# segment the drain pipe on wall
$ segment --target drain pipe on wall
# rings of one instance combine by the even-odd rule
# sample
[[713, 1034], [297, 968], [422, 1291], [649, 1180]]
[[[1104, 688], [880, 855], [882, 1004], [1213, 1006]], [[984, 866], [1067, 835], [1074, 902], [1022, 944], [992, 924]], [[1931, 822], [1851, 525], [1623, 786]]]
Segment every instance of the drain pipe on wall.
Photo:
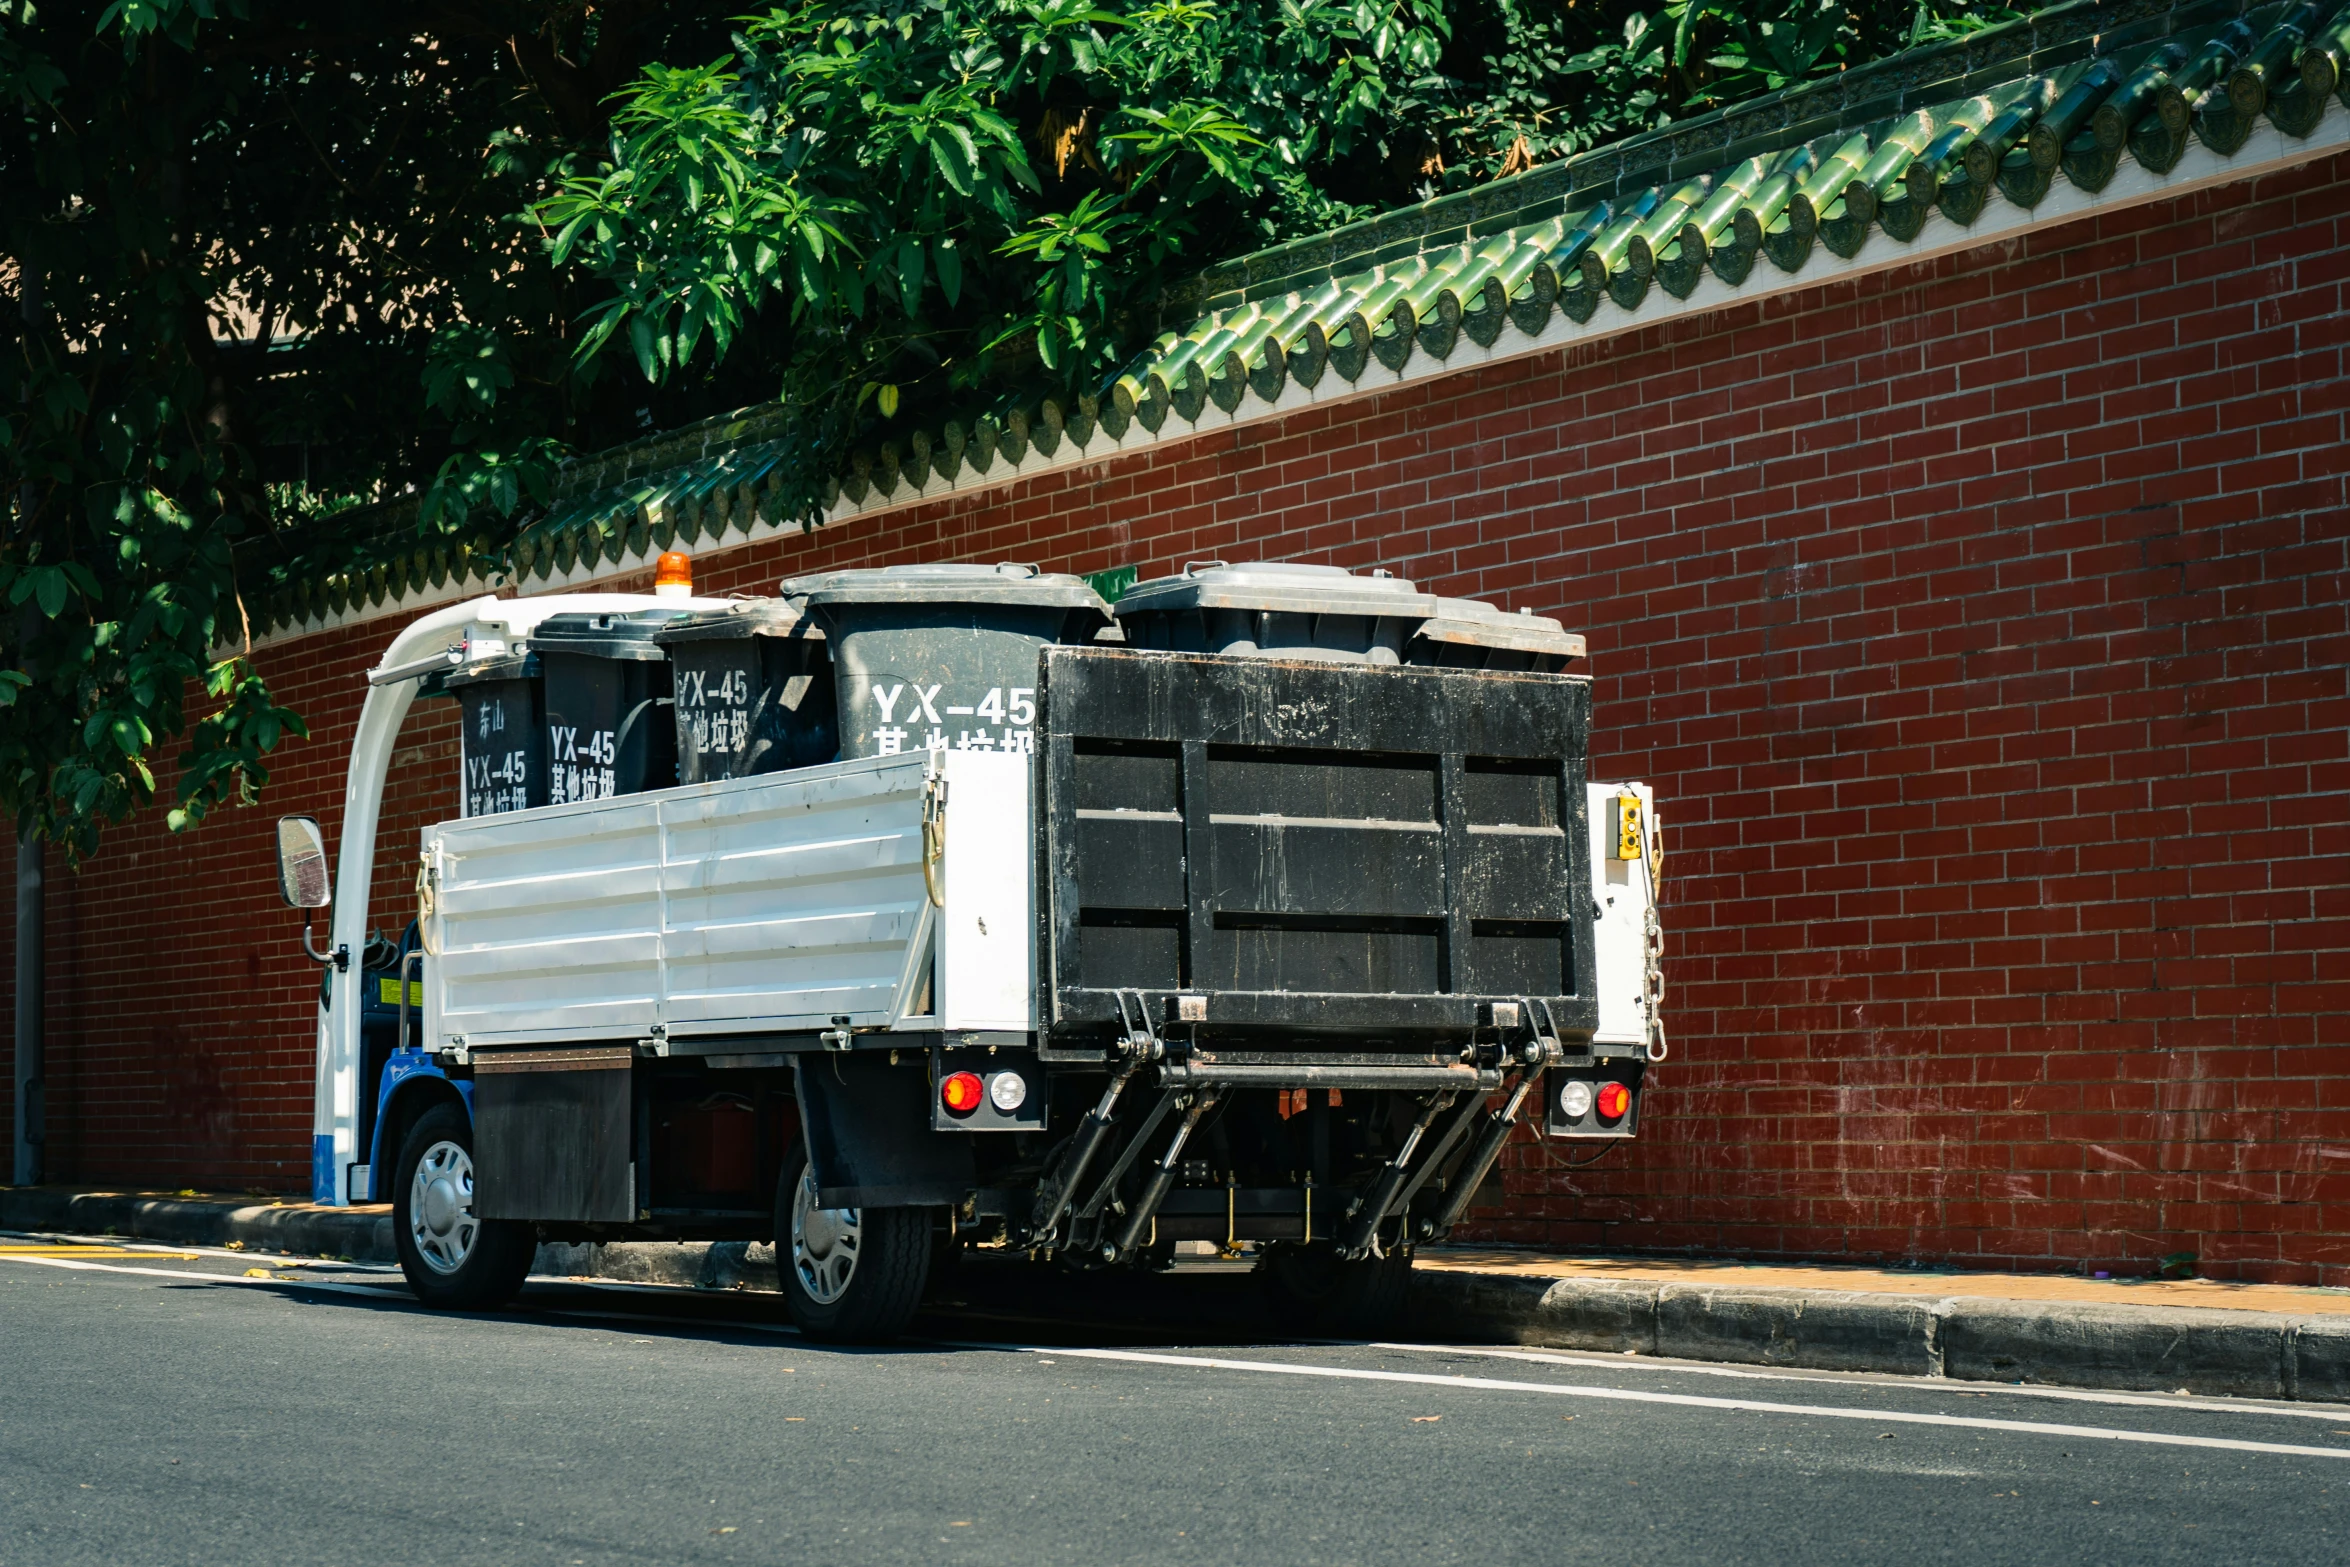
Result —
[[44, 842], [30, 831], [19, 839], [16, 881], [14, 1067], [14, 1185], [37, 1185], [44, 1179], [45, 1117], [44, 1056], [45, 925]]
[[[44, 841], [29, 829], [20, 836], [18, 849], [16, 913], [13, 1130], [14, 1134], [13, 1185], [34, 1185], [44, 1180], [46, 1122], [44, 1072], [45, 931]], [[44, 303], [42, 273], [27, 265], [20, 281], [19, 312], [28, 329], [39, 326]], [[20, 648], [28, 673], [32, 667], [29, 651], [38, 626], [36, 602], [27, 599], [20, 612]], [[29, 513], [35, 503], [33, 486], [27, 485], [20, 493], [20, 503]]]

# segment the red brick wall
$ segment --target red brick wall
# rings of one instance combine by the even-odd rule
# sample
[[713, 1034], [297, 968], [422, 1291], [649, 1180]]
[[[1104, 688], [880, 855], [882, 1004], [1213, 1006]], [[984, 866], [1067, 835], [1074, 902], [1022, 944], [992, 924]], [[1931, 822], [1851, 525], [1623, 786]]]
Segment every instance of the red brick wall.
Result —
[[[1650, 779], [1665, 802], [1673, 1044], [1638, 1144], [1572, 1172], [1519, 1149], [1499, 1237], [1570, 1244], [2134, 1269], [2185, 1250], [2209, 1273], [2350, 1283], [2350, 594], [2350, 431], [2350, 159], [2044, 231], [2023, 240], [1430, 383], [703, 562], [703, 588], [766, 590], [783, 571], [921, 558], [1024, 559], [1075, 570], [1273, 556], [1398, 569], [1432, 589], [1559, 615], [1591, 636], [1599, 774]], [[53, 897], [53, 1068], [61, 1174], [301, 1188], [307, 1173], [312, 976], [269, 889], [266, 821], [254, 812], [177, 842], [135, 826]], [[313, 716], [317, 738], [289, 753], [270, 805], [334, 816], [359, 670], [391, 630], [381, 623], [272, 650], [267, 665]], [[385, 853], [388, 926], [415, 828], [448, 797], [449, 732], [418, 728]]]

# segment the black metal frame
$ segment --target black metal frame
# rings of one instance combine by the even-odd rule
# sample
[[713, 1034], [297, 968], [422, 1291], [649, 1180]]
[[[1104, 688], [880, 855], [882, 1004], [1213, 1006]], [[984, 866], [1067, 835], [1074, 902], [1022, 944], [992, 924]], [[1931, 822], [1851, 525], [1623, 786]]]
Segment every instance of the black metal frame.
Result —
[[[1564, 990], [1537, 994], [1565, 1037], [1588, 1036], [1597, 1022], [1586, 799], [1590, 691], [1585, 677], [1193, 655], [1100, 647], [1049, 647], [1040, 658], [1038, 740], [1039, 1043], [1052, 1052], [1104, 1045], [1130, 1028], [1122, 1009], [1133, 983], [1101, 984], [1083, 968], [1086, 929], [1156, 930], [1177, 952], [1175, 983], [1141, 987], [1152, 1013], [1190, 1041], [1276, 1036], [1288, 1043], [1456, 1047], [1493, 1022], [1493, 1003], [1522, 1000], [1531, 987], [1477, 988], [1471, 970], [1479, 941], [1535, 930], [1562, 943]], [[1206, 972], [1220, 932], [1294, 930], [1325, 939], [1350, 931], [1397, 938], [1434, 953], [1433, 985], [1417, 990], [1218, 987]], [[1329, 768], [1368, 762], [1396, 777], [1425, 775], [1425, 820], [1218, 814], [1211, 809], [1211, 766]], [[1081, 811], [1080, 757], [1114, 756], [1172, 777], [1153, 808]], [[1556, 782], [1555, 822], [1535, 827], [1479, 822], [1471, 776], [1497, 772]], [[1310, 888], [1239, 886], [1266, 846]], [[1123, 905], [1089, 900], [1084, 838], [1096, 839], [1096, 883], [1115, 866]], [[1385, 877], [1356, 874], [1363, 855], [1385, 855]], [[1179, 997], [1203, 1015], [1186, 1023]]]

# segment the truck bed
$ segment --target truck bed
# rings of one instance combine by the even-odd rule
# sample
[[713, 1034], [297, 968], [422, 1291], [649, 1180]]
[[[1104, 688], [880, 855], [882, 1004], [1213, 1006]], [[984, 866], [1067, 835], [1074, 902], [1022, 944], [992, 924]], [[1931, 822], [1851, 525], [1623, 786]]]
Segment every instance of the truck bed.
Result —
[[1570, 1041], [1641, 1037], [1637, 923], [1649, 893], [1601, 855], [1584, 765], [1590, 688], [1580, 677], [1055, 646], [1042, 658], [1038, 755], [953, 751], [907, 753], [442, 823], [423, 834], [428, 894], [425, 1039], [433, 1049], [636, 1042], [668, 1055], [851, 1044], [911, 1033], [1016, 1033], [1084, 1060], [1134, 1021], [1181, 1022], [1193, 1047], [1399, 1051], [1451, 1060], [1503, 1010]]

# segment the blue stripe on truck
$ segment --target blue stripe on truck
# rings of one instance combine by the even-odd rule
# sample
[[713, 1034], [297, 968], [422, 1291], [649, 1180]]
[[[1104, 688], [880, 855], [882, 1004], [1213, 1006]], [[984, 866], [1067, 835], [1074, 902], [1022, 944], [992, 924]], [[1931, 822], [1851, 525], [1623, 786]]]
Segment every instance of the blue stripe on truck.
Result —
[[335, 1204], [337, 1180], [334, 1137], [330, 1134], [313, 1136], [312, 1200], [318, 1204], [329, 1205]]

